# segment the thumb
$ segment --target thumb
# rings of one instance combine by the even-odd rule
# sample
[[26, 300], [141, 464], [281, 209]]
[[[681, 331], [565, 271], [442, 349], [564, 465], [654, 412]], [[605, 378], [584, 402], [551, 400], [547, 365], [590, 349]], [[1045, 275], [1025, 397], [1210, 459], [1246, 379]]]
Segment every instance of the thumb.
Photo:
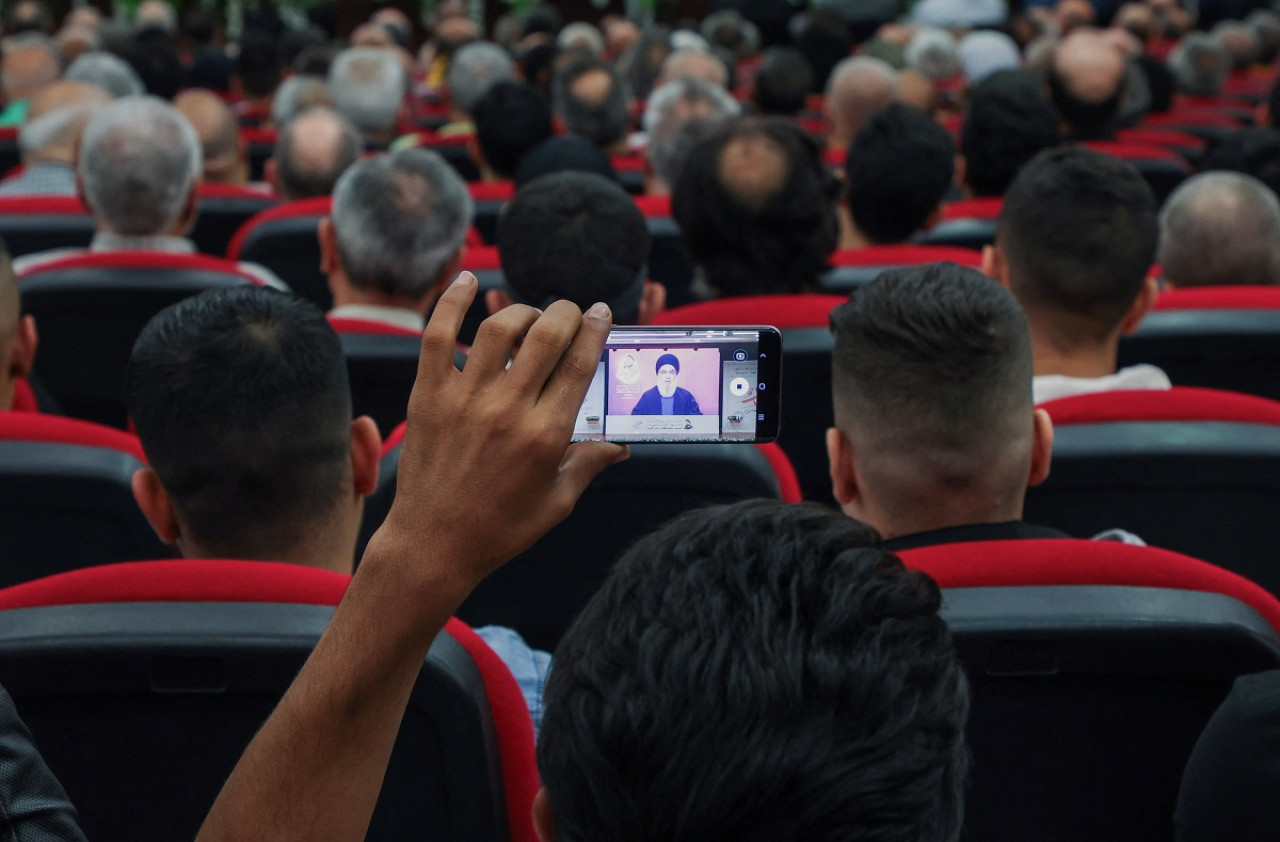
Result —
[[575, 504], [590, 482], [607, 467], [627, 459], [631, 455], [628, 446], [605, 442], [580, 442], [571, 445], [567, 450], [559, 469], [556, 492], [569, 507]]

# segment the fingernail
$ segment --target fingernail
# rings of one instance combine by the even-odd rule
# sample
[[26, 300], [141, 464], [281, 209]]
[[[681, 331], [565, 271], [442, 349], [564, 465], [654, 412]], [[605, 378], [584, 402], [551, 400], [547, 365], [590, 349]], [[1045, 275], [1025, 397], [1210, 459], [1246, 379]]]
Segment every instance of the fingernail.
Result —
[[609, 308], [604, 302], [596, 302], [587, 312], [587, 317], [599, 320], [607, 320], [612, 316]]
[[469, 272], [463, 270], [452, 284], [455, 286], [467, 286], [476, 281], [475, 276]]

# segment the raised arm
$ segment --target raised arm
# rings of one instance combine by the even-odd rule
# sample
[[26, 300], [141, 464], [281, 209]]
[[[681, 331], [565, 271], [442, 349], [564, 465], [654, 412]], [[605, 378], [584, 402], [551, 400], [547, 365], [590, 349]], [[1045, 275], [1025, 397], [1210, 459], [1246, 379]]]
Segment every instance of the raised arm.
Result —
[[[426, 330], [400, 458], [396, 499], [384, 524], [373, 537], [349, 589], [321, 640], [271, 717], [246, 750], [202, 826], [197, 840], [228, 842], [235, 840], [363, 840], [409, 695], [430, 644], [459, 605], [484, 576], [526, 548], [567, 515], [590, 480], [605, 467], [626, 457], [625, 448], [600, 442], [569, 445], [577, 411], [593, 375], [610, 326], [608, 307], [597, 303], [584, 317], [572, 303], [556, 302], [543, 313], [522, 304], [507, 308], [483, 322], [464, 372], [453, 367], [453, 352], [463, 317], [477, 290], [474, 277], [465, 272], [442, 296]], [[518, 343], [521, 350], [508, 370], [506, 364]]]

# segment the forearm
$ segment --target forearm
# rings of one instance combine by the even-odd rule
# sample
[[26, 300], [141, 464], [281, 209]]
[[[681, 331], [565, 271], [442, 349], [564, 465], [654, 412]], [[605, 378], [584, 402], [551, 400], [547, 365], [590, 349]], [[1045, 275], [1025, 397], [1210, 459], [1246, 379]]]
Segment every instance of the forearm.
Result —
[[407, 563], [396, 555], [411, 551], [383, 530], [373, 542], [328, 628], [287, 694], [249, 747], [223, 789], [199, 833], [198, 840], [233, 842], [240, 840], [363, 840], [412, 687], [432, 641], [470, 589], [441, 557]]

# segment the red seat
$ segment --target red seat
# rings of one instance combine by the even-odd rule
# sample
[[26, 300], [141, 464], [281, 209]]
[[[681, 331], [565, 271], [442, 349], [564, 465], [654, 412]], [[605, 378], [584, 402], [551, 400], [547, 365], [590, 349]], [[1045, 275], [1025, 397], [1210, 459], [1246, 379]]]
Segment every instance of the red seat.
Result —
[[[118, 564], [65, 574], [0, 591], [0, 680], [17, 702], [43, 753], [78, 807], [86, 833], [106, 842], [137, 838], [137, 815], [147, 815], [148, 833], [158, 838], [192, 837], [234, 763], [289, 684], [319, 638], [350, 577], [295, 565], [225, 560], [186, 560]], [[427, 656], [409, 704], [370, 830], [370, 838], [411, 838], [425, 827], [448, 828], [449, 838], [534, 840], [530, 809], [537, 786], [532, 725], [520, 688], [498, 656], [465, 624], [451, 619]]]
[[1280, 311], [1280, 286], [1209, 286], [1205, 287], [1174, 288], [1163, 291], [1156, 300], [1154, 309], [1160, 311], [1189, 310], [1271, 310]]
[[317, 233], [319, 221], [331, 213], [332, 201], [328, 196], [284, 203], [257, 213], [242, 224], [231, 239], [227, 248], [227, 257], [232, 260], [249, 261], [266, 267], [287, 283], [295, 293], [327, 311], [334, 306], [327, 279], [320, 269], [321, 256]]
[[40, 411], [39, 403], [30, 382], [25, 378], [17, 378], [14, 382], [14, 391], [11, 411], [36, 413]]
[[503, 208], [514, 196], [515, 186], [513, 181], [499, 181], [497, 182], [472, 182], [467, 184], [474, 206], [474, 229], [478, 231], [481, 242], [474, 245], [486, 244], [496, 245], [498, 221]]
[[256, 127], [242, 127], [238, 133], [245, 144], [250, 168], [250, 181], [260, 182], [265, 180], [265, 162], [274, 155], [277, 133], [275, 129], [264, 129]]
[[943, 588], [943, 616], [952, 630], [969, 678], [972, 703], [967, 735], [973, 761], [965, 824], [965, 837], [1002, 842], [1031, 839], [1098, 840], [1170, 839], [1179, 779], [1195, 740], [1237, 676], [1274, 668], [1280, 657], [1280, 604], [1260, 587], [1203, 562], [1163, 550], [1104, 541], [1022, 540], [950, 544], [902, 552], [905, 564], [931, 574]]
[[1207, 148], [1207, 143], [1204, 138], [1183, 132], [1153, 128], [1133, 128], [1121, 130], [1117, 133], [1117, 141], [1122, 144], [1152, 145], [1170, 149], [1192, 164], [1196, 163]]
[[472, 158], [469, 146], [474, 141], [474, 135], [466, 134], [439, 135], [432, 131], [416, 133], [416, 146], [431, 150], [439, 155], [454, 168], [463, 179], [469, 182], [479, 182], [481, 173]]
[[856, 288], [876, 278], [879, 274], [888, 269], [948, 261], [972, 268], [981, 268], [981, 252], [971, 249], [939, 245], [911, 244], [875, 245], [862, 248], [838, 250], [831, 255], [832, 269], [821, 279], [821, 286], [827, 292], [847, 294]]
[[1208, 421], [1280, 425], [1280, 402], [1251, 395], [1215, 389], [1191, 387], [1177, 387], [1167, 390], [1125, 390], [1079, 395], [1051, 400], [1040, 405], [1050, 414], [1056, 428], [1072, 425], [1124, 422], [1177, 421]]
[[1148, 144], [1093, 141], [1083, 144], [1089, 149], [1131, 162], [1151, 188], [1158, 202], [1162, 202], [1185, 180], [1192, 175], [1192, 168], [1181, 156], [1167, 147]]
[[1003, 197], [982, 197], [949, 202], [944, 207], [942, 220], [932, 227], [916, 236], [915, 241], [923, 245], [950, 247], [979, 250], [995, 242], [1000, 210], [1003, 202]]
[[75, 197], [58, 197], [35, 196], [31, 197], [0, 197], [0, 234], [13, 257], [58, 249], [86, 248], [93, 238], [95, 227], [94, 221], [81, 201]]
[[201, 184], [198, 195], [199, 201], [199, 212], [190, 236], [200, 251], [205, 254], [221, 256], [227, 252], [229, 244], [239, 228], [253, 216], [279, 203], [279, 199], [270, 193], [237, 185], [211, 184]]
[[1003, 197], [980, 197], [953, 201], [945, 204], [943, 210], [943, 220], [962, 219], [986, 219], [993, 220], [998, 219], [1003, 202]]

